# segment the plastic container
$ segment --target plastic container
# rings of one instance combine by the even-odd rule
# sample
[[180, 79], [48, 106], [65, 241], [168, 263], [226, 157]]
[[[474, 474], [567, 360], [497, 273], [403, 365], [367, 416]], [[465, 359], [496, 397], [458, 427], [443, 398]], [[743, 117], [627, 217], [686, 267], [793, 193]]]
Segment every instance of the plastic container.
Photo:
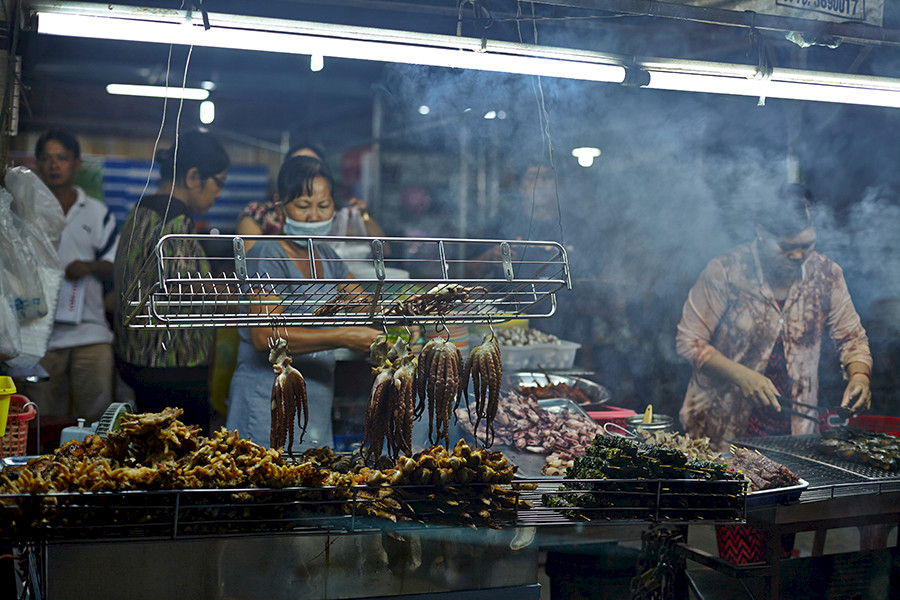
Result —
[[869, 431], [874, 432], [886, 433], [891, 435], [900, 436], [900, 417], [868, 415], [859, 415], [849, 418], [848, 425]]
[[643, 414], [636, 415], [625, 418], [625, 425], [631, 430], [636, 432], [639, 427], [648, 432], [654, 432], [658, 431], [665, 432], [675, 432], [674, 420], [671, 416], [653, 413], [651, 423], [643, 423]]
[[735, 564], [745, 564], [765, 561], [767, 547], [766, 538], [763, 532], [750, 526], [742, 524], [715, 525], [716, 538], [719, 555], [722, 559]]
[[62, 430], [60, 438], [60, 446], [70, 441], [82, 441], [88, 436], [96, 433], [97, 425], [97, 421], [90, 426], [85, 426], [85, 419], [81, 418], [77, 418], [77, 425], [67, 427]]
[[625, 408], [621, 408], [609, 405], [605, 405], [603, 409], [599, 410], [591, 410], [587, 413], [593, 420], [602, 425], [609, 423], [613, 423], [626, 428], [626, 418], [636, 415], [635, 411]]
[[26, 453], [27, 438], [29, 422], [36, 417], [37, 412], [34, 406], [25, 396], [14, 394], [9, 397], [9, 407], [5, 433], [0, 440], [0, 457], [21, 456]]
[[512, 371], [533, 369], [556, 370], [567, 370], [573, 367], [577, 350], [582, 346], [578, 343], [561, 340], [558, 344], [540, 344], [517, 346], [500, 346], [503, 369], [508, 369]]
[[5, 435], [10, 404], [10, 399], [11, 395], [15, 394], [17, 390], [13, 381], [9, 376], [0, 376], [0, 436]]

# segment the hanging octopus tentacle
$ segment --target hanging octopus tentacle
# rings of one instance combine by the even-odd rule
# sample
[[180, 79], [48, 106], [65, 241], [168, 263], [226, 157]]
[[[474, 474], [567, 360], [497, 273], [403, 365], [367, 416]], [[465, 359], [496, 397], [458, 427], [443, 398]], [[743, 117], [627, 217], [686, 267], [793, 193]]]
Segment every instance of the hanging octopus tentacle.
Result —
[[[419, 356], [419, 365], [417, 373], [417, 385], [420, 398], [420, 403], [424, 401], [427, 407], [429, 428], [429, 441], [433, 444], [443, 443], [449, 446], [449, 423], [450, 417], [460, 394], [460, 374], [462, 370], [462, 356], [456, 345], [443, 338], [436, 338], [429, 341], [422, 350]], [[424, 412], [423, 408], [416, 413], [417, 420]]]
[[[474, 413], [475, 411], [473, 435], [477, 438], [477, 431], [481, 422], [485, 421], [485, 446], [490, 447], [494, 440], [494, 431], [493, 422], [499, 407], [499, 399], [502, 376], [502, 365], [499, 344], [492, 334], [491, 337], [472, 349], [467, 359], [464, 372], [463, 385], [467, 391], [469, 378], [471, 376], [475, 399]], [[468, 395], [466, 391], [468, 411]]]
[[292, 451], [294, 440], [294, 431], [293, 420], [296, 413], [300, 436], [298, 442], [302, 443], [308, 424], [308, 401], [305, 381], [301, 373], [291, 365], [292, 359], [288, 352], [288, 341], [280, 336], [273, 343], [269, 355], [269, 360], [276, 375], [272, 390], [271, 409], [270, 447], [285, 449], [293, 459]]
[[418, 361], [409, 351], [407, 343], [401, 338], [389, 350], [379, 364], [374, 369], [377, 374], [367, 405], [363, 454], [367, 462], [373, 465], [380, 458], [386, 442], [388, 455], [393, 459], [397, 458], [401, 452], [408, 456], [412, 455], [412, 423], [416, 405], [417, 380], [416, 376]]

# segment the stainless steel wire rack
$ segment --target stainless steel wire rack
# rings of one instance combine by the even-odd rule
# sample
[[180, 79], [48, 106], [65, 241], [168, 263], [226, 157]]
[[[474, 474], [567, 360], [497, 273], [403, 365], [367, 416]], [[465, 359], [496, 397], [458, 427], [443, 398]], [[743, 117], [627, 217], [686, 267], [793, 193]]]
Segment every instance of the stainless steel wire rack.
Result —
[[[166, 235], [158, 241], [152, 259], [144, 265], [141, 274], [123, 294], [125, 325], [134, 328], [180, 328], [242, 326], [324, 326], [497, 323], [520, 317], [535, 318], [552, 316], [556, 309], [555, 291], [572, 287], [566, 250], [558, 243], [471, 239], [199, 235]], [[294, 251], [292, 256], [283, 249], [288, 243]], [[341, 249], [343, 257], [325, 247]], [[248, 249], [251, 243], [261, 245], [258, 250]], [[200, 264], [210, 266], [205, 272], [197, 269]]]
[[[368, 486], [266, 489], [258, 488], [158, 490], [134, 490], [111, 492], [58, 492], [43, 494], [0, 494], [0, 535], [15, 542], [34, 541], [110, 540], [133, 538], [169, 539], [281, 533], [306, 534], [341, 534], [433, 526], [492, 528], [566, 526], [579, 523], [662, 522], [731, 522], [744, 520], [746, 495], [742, 493], [741, 482], [689, 480], [565, 480], [573, 489], [543, 480], [517, 480], [510, 484]], [[502, 488], [506, 502], [485, 504], [497, 487]], [[552, 506], [558, 499], [567, 499], [566, 506]], [[382, 501], [387, 495], [391, 498], [389, 506]]]

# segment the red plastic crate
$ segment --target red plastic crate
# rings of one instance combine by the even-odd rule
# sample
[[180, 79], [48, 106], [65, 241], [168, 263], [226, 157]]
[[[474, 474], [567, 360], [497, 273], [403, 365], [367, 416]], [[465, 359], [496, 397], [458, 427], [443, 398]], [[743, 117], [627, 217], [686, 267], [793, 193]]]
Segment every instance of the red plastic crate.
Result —
[[602, 425], [609, 422], [625, 427], [626, 425], [625, 421], [626, 417], [636, 415], [635, 411], [629, 409], [606, 405], [605, 404], [603, 410], [595, 411], [588, 411], [588, 415], [595, 421]]
[[891, 435], [900, 436], [900, 417], [868, 415], [858, 415], [850, 418], [848, 424], [868, 431], [886, 433]]

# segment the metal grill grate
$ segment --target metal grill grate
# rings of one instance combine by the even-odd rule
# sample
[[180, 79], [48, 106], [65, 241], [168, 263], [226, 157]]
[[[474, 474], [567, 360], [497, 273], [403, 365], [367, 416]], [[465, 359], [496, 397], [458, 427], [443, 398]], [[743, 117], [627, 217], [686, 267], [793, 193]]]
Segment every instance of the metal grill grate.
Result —
[[[900, 472], [894, 471], [887, 471], [867, 465], [843, 459], [839, 457], [825, 455], [817, 451], [816, 447], [822, 438], [820, 434], [809, 435], [759, 437], [736, 440], [735, 444], [747, 447], [773, 451], [803, 459], [809, 462], [856, 475], [863, 480], [873, 480], [900, 479]], [[798, 473], [812, 484], [812, 480], [803, 473]]]
[[817, 434], [797, 436], [779, 436], [746, 438], [732, 441], [737, 445], [760, 450], [771, 459], [780, 463], [809, 482], [809, 486], [801, 495], [801, 502], [813, 502], [837, 497], [873, 495], [900, 491], [900, 473], [885, 471], [873, 467], [818, 453], [814, 446], [823, 438]]
[[[571, 287], [567, 254], [558, 243], [460, 239], [326, 237], [169, 235], [159, 240], [153, 262], [146, 264], [140, 277], [124, 295], [127, 326], [134, 328], [182, 328], [236, 326], [339, 326], [424, 323], [494, 323], [520, 317], [546, 317], [556, 313], [555, 291]], [[277, 278], [255, 270], [257, 264], [244, 253], [245, 241], [273, 240], [298, 244], [315, 259], [265, 259], [293, 263], [297, 277]], [[371, 249], [372, 258], [327, 258], [319, 248], [334, 243], [356, 244]], [[358, 276], [344, 279], [319, 279], [330, 262], [341, 262]], [[498, 259], [469, 259], [497, 246]], [[205, 259], [213, 265], [211, 272], [188, 271]], [[471, 278], [464, 271], [476, 264], [485, 278]], [[408, 269], [411, 279], [401, 278], [400, 269]], [[389, 244], [393, 258], [384, 256], [384, 246]], [[301, 275], [299, 268], [315, 275], [311, 279]]]

